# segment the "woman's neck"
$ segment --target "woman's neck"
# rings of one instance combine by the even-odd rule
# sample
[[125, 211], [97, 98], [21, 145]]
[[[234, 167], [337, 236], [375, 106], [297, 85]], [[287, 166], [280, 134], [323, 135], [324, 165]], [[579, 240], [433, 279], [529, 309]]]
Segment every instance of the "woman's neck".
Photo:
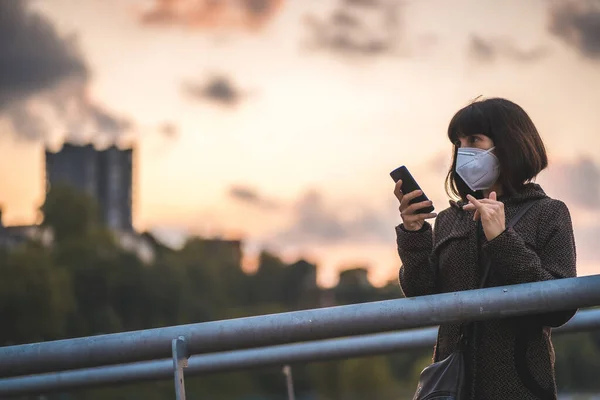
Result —
[[496, 183], [489, 189], [483, 191], [483, 194], [485, 198], [489, 198], [490, 193], [492, 192], [496, 192], [496, 194], [497, 198], [498, 198], [503, 195], [503, 190], [501, 185], [497, 183]]

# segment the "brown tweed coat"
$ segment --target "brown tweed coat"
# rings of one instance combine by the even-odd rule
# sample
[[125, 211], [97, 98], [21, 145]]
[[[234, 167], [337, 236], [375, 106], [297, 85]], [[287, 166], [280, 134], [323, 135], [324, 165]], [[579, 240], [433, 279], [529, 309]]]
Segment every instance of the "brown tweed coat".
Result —
[[[467, 358], [467, 373], [471, 388], [469, 398], [478, 400], [537, 399], [556, 399], [554, 364], [555, 358], [549, 329], [565, 323], [574, 315], [572, 311], [481, 322], [474, 324]], [[512, 229], [508, 229], [489, 242], [480, 234], [481, 248], [492, 261], [487, 286], [499, 286], [576, 276], [576, 254], [570, 214], [564, 202], [549, 198], [539, 185], [530, 183], [518, 194], [498, 199], [504, 203], [507, 222], [515, 215], [523, 201], [538, 200]], [[477, 244], [477, 223], [473, 221], [473, 211], [466, 211], [451, 201], [451, 206], [438, 214], [434, 230], [427, 221], [421, 230], [414, 232], [405, 230], [402, 224], [396, 227], [398, 250], [402, 265], [399, 272], [400, 285], [406, 297], [476, 289], [480, 279]], [[440, 361], [456, 349], [459, 327], [456, 323], [440, 326], [433, 361]]]

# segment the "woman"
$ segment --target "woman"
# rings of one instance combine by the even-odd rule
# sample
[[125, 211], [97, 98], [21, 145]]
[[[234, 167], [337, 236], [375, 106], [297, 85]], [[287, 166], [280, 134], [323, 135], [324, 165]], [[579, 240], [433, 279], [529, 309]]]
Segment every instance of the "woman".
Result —
[[[419, 214], [414, 212], [432, 203], [426, 202], [409, 205], [409, 201], [418, 196], [419, 192], [401, 193], [399, 181], [394, 192], [399, 201], [402, 223], [396, 227], [398, 251], [402, 264], [399, 273], [400, 285], [406, 297], [476, 289], [481, 279], [480, 259], [486, 258], [491, 261], [486, 286], [500, 286], [576, 276], [576, 254], [570, 214], [565, 204], [546, 195], [540, 186], [531, 182], [547, 165], [547, 157], [543, 143], [533, 122], [521, 107], [505, 99], [493, 98], [475, 102], [457, 112], [448, 126], [448, 138], [454, 146], [453, 161], [446, 179], [446, 192], [459, 201], [450, 201], [450, 207], [438, 214], [433, 231], [426, 219], [435, 218], [436, 214]], [[565, 324], [576, 312], [570, 311], [517, 318], [478, 322], [473, 325], [466, 357], [466, 363], [469, 398], [490, 400], [499, 399], [557, 399], [554, 367], [554, 354], [549, 328]], [[454, 351], [458, 342], [459, 324], [447, 324], [440, 327], [434, 353], [434, 361], [442, 360]], [[506, 222], [516, 214], [522, 205], [534, 200], [534, 204], [513, 228], [506, 228]]]

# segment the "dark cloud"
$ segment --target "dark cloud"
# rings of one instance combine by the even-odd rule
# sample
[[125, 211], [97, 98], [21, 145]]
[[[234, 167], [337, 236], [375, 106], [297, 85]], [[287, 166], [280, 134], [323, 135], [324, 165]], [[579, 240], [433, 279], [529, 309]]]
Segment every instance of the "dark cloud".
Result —
[[600, 210], [600, 165], [589, 158], [582, 158], [574, 162], [559, 162], [551, 164], [546, 174], [540, 178], [540, 182], [557, 196], [571, 206], [573, 205], [586, 208]]
[[282, 238], [287, 239], [303, 241], [311, 240], [324, 241], [337, 241], [348, 236], [349, 232], [346, 231], [343, 221], [331, 210], [328, 210], [320, 194], [313, 191], [300, 200], [295, 209], [296, 219], [294, 223], [289, 229], [282, 233]]
[[252, 15], [259, 16], [263, 15], [268, 14], [274, 9], [281, 5], [282, 1], [258, 0], [245, 0], [243, 1], [239, 1], [243, 9]]
[[594, 59], [600, 58], [600, 1], [596, 0], [563, 0], [561, 1], [555, 1], [551, 3], [548, 28], [551, 33], [577, 49], [584, 56]]
[[179, 26], [203, 29], [209, 29], [220, 28], [256, 30], [263, 28], [273, 17], [281, 7], [283, 0], [155, 0], [150, 8], [140, 13], [141, 24], [155, 26]]
[[77, 50], [73, 38], [63, 38], [59, 37], [53, 25], [40, 15], [30, 12], [27, 8], [28, 1], [0, 1], [0, 49], [2, 56], [0, 68], [0, 109], [17, 100], [45, 89], [51, 88], [65, 78], [74, 77], [84, 78], [88, 76], [88, 69]]
[[331, 20], [332, 24], [340, 27], [344, 27], [355, 28], [360, 27], [361, 23], [359, 19], [355, 15], [350, 14], [343, 10], [338, 10], [332, 15]]
[[110, 113], [104, 108], [98, 105], [93, 104], [89, 104], [88, 110], [90, 115], [93, 119], [94, 124], [102, 133], [111, 135], [112, 136], [117, 136], [123, 131], [131, 128], [132, 125], [131, 121], [125, 118], [115, 116]]
[[400, 23], [399, 16], [400, 2], [393, 0], [389, 1], [377, 0], [341, 0], [337, 6], [329, 16], [324, 17], [313, 15], [307, 15], [305, 19], [305, 25], [309, 32], [310, 36], [308, 47], [314, 50], [327, 50], [339, 54], [357, 56], [372, 56], [395, 52], [399, 38]]
[[272, 239], [277, 243], [308, 244], [333, 244], [347, 242], [370, 242], [374, 241], [388, 243], [393, 242], [394, 235], [391, 215], [387, 215], [367, 208], [361, 208], [350, 218], [344, 218], [336, 207], [328, 206], [319, 192], [311, 191], [301, 198], [294, 208], [294, 219], [290, 226], [276, 234]]
[[178, 136], [179, 132], [178, 126], [171, 122], [163, 122], [165, 123], [161, 124], [158, 130], [160, 134], [167, 138], [175, 138]]
[[238, 201], [254, 206], [261, 208], [268, 209], [274, 209], [279, 208], [279, 205], [276, 201], [268, 199], [260, 195], [255, 189], [245, 186], [236, 185], [230, 188], [229, 192], [229, 196]]
[[506, 58], [521, 62], [530, 62], [539, 60], [547, 55], [547, 50], [542, 47], [538, 47], [527, 50], [523, 50], [516, 47], [513, 42], [505, 38], [486, 39], [478, 35], [472, 35], [470, 39], [469, 48], [469, 52], [470, 56], [477, 60], [484, 62], [492, 62], [499, 58]]
[[47, 119], [50, 114], [64, 125], [64, 129], [76, 136], [85, 129], [114, 137], [131, 126], [130, 121], [114, 116], [105, 109], [91, 101], [88, 95], [87, 86], [90, 76], [89, 70], [76, 45], [75, 37], [60, 37], [52, 23], [42, 15], [29, 9], [29, 1], [0, 1], [0, 52], [2, 56], [0, 64], [0, 115], [9, 119], [19, 136], [28, 139], [38, 139], [47, 136]]
[[380, 7], [385, 3], [381, 0], [343, 0], [343, 3], [347, 4], [347, 5], [363, 7], [373, 8]]
[[17, 138], [22, 138], [28, 140], [35, 140], [44, 136], [43, 133], [46, 129], [46, 125], [43, 119], [33, 113], [29, 112], [26, 107], [21, 106], [17, 104], [18, 105], [10, 105], [0, 110], [0, 115], [8, 118], [17, 134]]
[[496, 50], [494, 46], [490, 43], [484, 40], [480, 36], [473, 35], [471, 37], [469, 50], [472, 56], [480, 60], [485, 61], [489, 61], [493, 60], [496, 56]]
[[207, 100], [221, 105], [230, 106], [236, 105], [240, 101], [243, 96], [242, 92], [234, 86], [232, 82], [227, 77], [218, 76], [208, 80], [205, 84], [191, 83], [185, 83], [183, 86], [184, 93], [193, 98], [198, 99]]

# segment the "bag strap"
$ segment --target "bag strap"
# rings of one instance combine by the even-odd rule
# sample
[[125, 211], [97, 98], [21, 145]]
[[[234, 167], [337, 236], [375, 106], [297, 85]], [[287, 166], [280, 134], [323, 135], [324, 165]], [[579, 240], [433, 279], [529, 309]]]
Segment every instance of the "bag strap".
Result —
[[[526, 203], [521, 207], [517, 213], [506, 225], [506, 229], [514, 227], [517, 223], [538, 200], [533, 200]], [[468, 327], [473, 325], [473, 323], [462, 323], [460, 327], [459, 342], [459, 348], [466, 348], [468, 337], [469, 332]], [[488, 277], [491, 266], [491, 260], [486, 257], [485, 260], [483, 274], [480, 282], [479, 289], [484, 287]], [[477, 242], [477, 251], [480, 252], [479, 239], [479, 232], [481, 221], [478, 222], [476, 238]]]
[[530, 208], [538, 201], [536, 199], [525, 204], [513, 218], [508, 222], [507, 227], [508, 228], [513, 228], [516, 224], [521, 218], [521, 217], [525, 215]]
[[[506, 225], [506, 229], [513, 228], [518, 222], [527, 212], [534, 205], [537, 200], [533, 200], [526, 203], [521, 207], [517, 213]], [[486, 258], [484, 266], [483, 274], [481, 279], [479, 287], [480, 289], [484, 287], [488, 277], [491, 264], [491, 260]], [[479, 250], [479, 238], [478, 240], [478, 252]]]

